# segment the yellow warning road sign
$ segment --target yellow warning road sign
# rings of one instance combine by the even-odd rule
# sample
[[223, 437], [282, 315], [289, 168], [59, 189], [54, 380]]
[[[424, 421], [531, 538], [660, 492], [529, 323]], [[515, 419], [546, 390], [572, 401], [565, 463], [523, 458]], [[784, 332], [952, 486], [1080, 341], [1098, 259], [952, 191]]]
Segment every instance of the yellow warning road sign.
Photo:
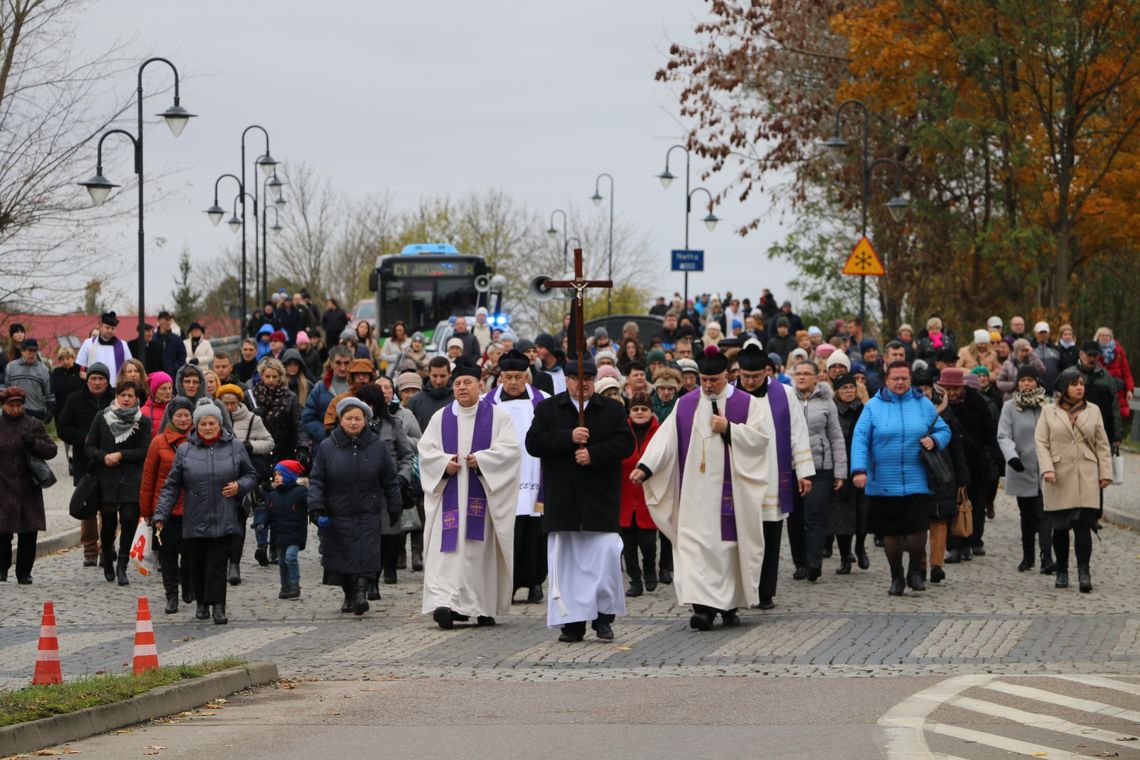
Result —
[[886, 274], [882, 263], [868, 238], [864, 236], [856, 243], [841, 272], [846, 275], [873, 276], [882, 276]]

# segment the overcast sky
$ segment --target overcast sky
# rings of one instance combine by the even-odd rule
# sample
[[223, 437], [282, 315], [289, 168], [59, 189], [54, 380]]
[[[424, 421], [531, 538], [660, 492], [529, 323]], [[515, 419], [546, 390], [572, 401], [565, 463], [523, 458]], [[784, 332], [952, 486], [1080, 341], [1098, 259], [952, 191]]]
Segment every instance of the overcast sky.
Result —
[[[95, 49], [132, 36], [137, 51], [170, 57], [183, 73], [182, 104], [197, 115], [177, 141], [159, 122], [147, 125], [147, 165], [163, 169], [167, 200], [147, 206], [147, 233], [170, 241], [164, 253], [148, 257], [148, 311], [169, 298], [178, 250], [187, 243], [195, 261], [211, 261], [233, 237], [224, 225], [214, 229], [202, 211], [211, 204], [215, 177], [240, 169], [240, 131], [255, 122], [270, 130], [273, 157], [285, 162], [306, 162], [346, 194], [361, 195], [391, 189], [398, 207], [412, 207], [419, 197], [499, 188], [547, 219], [552, 209], [573, 204], [588, 212], [596, 174], [607, 171], [616, 177], [615, 215], [647, 236], [659, 260], [661, 290], [681, 290], [681, 275], [669, 273], [669, 249], [682, 247], [684, 227], [683, 179], [664, 191], [657, 180], [668, 147], [683, 138], [674, 92], [652, 78], [672, 42], [692, 41], [692, 26], [707, 8], [701, 0], [607, 0], [482, 2], [313, 2], [253, 0], [99, 0], [91, 5], [80, 28], [79, 46]], [[767, 286], [781, 299], [795, 271], [786, 263], [768, 261], [764, 251], [783, 235], [777, 213], [745, 239], [732, 231], [771, 202], [755, 194], [745, 209], [730, 201], [715, 211], [725, 221], [711, 234], [702, 225], [703, 209], [693, 208], [690, 247], [706, 250], [706, 273], [690, 276], [690, 292], [729, 290], [754, 298]], [[127, 219], [113, 237], [126, 261], [133, 259], [134, 221]], [[146, 92], [155, 92], [170, 80], [164, 68], [148, 68]], [[144, 114], [159, 113], [169, 104], [169, 94], [149, 95]], [[115, 284], [134, 301], [136, 272], [128, 272]], [[251, 158], [263, 151], [260, 134], [251, 131], [246, 150]], [[671, 170], [681, 176], [683, 154], [675, 150]], [[134, 88], [133, 76], [124, 76], [121, 86], [127, 94]], [[724, 182], [715, 176], [706, 183], [715, 193]], [[694, 158], [694, 186], [703, 163]]]

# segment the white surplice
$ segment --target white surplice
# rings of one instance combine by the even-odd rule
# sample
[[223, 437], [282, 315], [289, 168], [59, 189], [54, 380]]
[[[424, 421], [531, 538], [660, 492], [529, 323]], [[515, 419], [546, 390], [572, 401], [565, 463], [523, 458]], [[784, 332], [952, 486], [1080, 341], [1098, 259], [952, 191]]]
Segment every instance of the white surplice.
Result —
[[[518, 499], [516, 507], [516, 516], [541, 517], [541, 509], [536, 509], [541, 482], [541, 460], [530, 455], [524, 446], [520, 448]], [[508, 400], [502, 400], [503, 387], [499, 386], [485, 397], [489, 401], [494, 400], [494, 405], [504, 410], [511, 416], [518, 440], [523, 442], [534, 418], [534, 398], [545, 399], [546, 395], [529, 384], [526, 387], [527, 398]]]
[[625, 615], [626, 611], [621, 562], [623, 544], [620, 534], [611, 532], [576, 531], [556, 531], [548, 534], [548, 627], [558, 627], [574, 622], [595, 620], [599, 614]]
[[454, 400], [450, 406], [457, 418], [457, 438], [460, 469], [453, 477], [458, 479], [459, 524], [456, 552], [441, 552], [443, 492], [448, 480], [445, 469], [452, 456], [444, 451], [441, 428], [443, 409], [435, 413], [419, 442], [420, 472], [425, 504], [423, 613], [428, 614], [438, 607], [448, 607], [455, 613], [472, 616], [492, 616], [506, 614], [509, 610], [513, 587], [513, 546], [515, 511], [517, 506], [520, 446], [511, 417], [506, 411], [492, 406], [492, 433], [489, 448], [475, 453], [479, 477], [487, 496], [486, 524], [483, 541], [468, 541], [466, 537], [468, 485], [467, 455], [471, 449], [477, 405], [466, 408]]
[[[801, 405], [797, 402], [793, 389], [773, 378], [767, 378], [767, 394], [763, 397], [752, 396], [752, 404], [765, 406], [766, 413], [764, 417], [765, 429], [771, 441], [768, 462], [768, 482], [763, 504], [763, 521], [780, 522], [786, 517], [779, 507], [779, 480], [777, 448], [776, 442], [778, 433], [770, 409], [768, 394], [781, 393], [785, 395], [789, 411], [791, 440], [791, 463], [794, 470], [796, 479], [807, 479], [816, 474], [812, 454], [808, 427]], [[798, 483], [794, 487], [798, 492]]]
[[[756, 404], [751, 396], [746, 423], [731, 423], [729, 452], [737, 541], [723, 541], [721, 530], [721, 500], [724, 472], [724, 443], [721, 435], [711, 432], [712, 407], [709, 401], [701, 397], [694, 414], [691, 436], [681, 482], [677, 423], [679, 408], [667, 417], [649, 444], [639, 463], [650, 469], [653, 475], [643, 482], [647, 505], [658, 528], [674, 542], [675, 589], [679, 603], [707, 605], [721, 611], [758, 604], [758, 587], [764, 546], [761, 507], [768, 484], [769, 458], [775, 456], [764, 417], [770, 414], [766, 405]], [[738, 391], [729, 385], [716, 397], [720, 410], [726, 409], [728, 397]]]

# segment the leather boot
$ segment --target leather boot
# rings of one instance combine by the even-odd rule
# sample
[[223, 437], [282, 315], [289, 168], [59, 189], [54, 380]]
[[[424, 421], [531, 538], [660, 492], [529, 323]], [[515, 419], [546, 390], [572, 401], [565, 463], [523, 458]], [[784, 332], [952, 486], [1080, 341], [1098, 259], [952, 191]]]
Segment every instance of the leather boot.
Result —
[[397, 573], [396, 569], [392, 568], [383, 570], [383, 582], [388, 585], [395, 584], [397, 583]]
[[352, 601], [353, 605], [352, 612], [358, 616], [363, 615], [369, 608], [369, 604], [366, 597], [369, 583], [367, 578], [358, 576], [355, 580], [353, 587], [353, 592]]
[[840, 567], [835, 570], [836, 574], [845, 575], [851, 574], [853, 559], [850, 555], [845, 555], [841, 558]]
[[378, 589], [378, 584], [376, 580], [368, 580], [368, 587], [366, 595], [366, 599], [370, 601], [377, 601], [382, 598]]
[[643, 595], [644, 591], [642, 581], [631, 581], [629, 587], [624, 594], [628, 597], [639, 597]]
[[239, 564], [232, 561], [228, 563], [228, 575], [227, 579], [229, 584], [234, 586], [238, 585], [242, 582]]
[[119, 586], [127, 586], [130, 582], [126, 572], [128, 562], [129, 558], [120, 557], [116, 563], [115, 574], [116, 579]]
[[904, 574], [900, 566], [897, 570], [892, 567], [892, 578], [888, 593], [890, 596], [902, 596], [906, 587], [906, 582], [904, 578]]
[[1078, 566], [1078, 579], [1079, 591], [1082, 593], [1089, 593], [1092, 589], [1091, 575], [1089, 566]]
[[101, 561], [106, 581], [111, 582], [116, 579], [115, 565], [116, 561], [115, 555], [111, 553], [104, 553]]
[[213, 622], [217, 625], [223, 625], [228, 623], [228, 619], [226, 616], [225, 604], [215, 604], [213, 607]]
[[416, 572], [423, 572], [423, 563], [422, 554], [419, 552], [413, 551], [411, 558], [412, 570]]
[[210, 616], [210, 607], [208, 604], [198, 601], [195, 617], [199, 620], [207, 620]]
[[278, 565], [279, 563], [278, 551], [276, 545], [271, 545], [269, 548], [269, 552], [268, 561], [270, 565]]
[[1055, 588], [1061, 589], [1068, 588], [1069, 584], [1068, 569], [1057, 569], [1055, 577]]
[[344, 599], [340, 611], [342, 613], [349, 613], [353, 611], [353, 606], [352, 591], [350, 586], [347, 584], [343, 587], [344, 593]]
[[178, 612], [179, 601], [177, 592], [171, 593], [167, 591], [166, 598], [166, 605], [164, 610], [166, 614], [173, 614]]

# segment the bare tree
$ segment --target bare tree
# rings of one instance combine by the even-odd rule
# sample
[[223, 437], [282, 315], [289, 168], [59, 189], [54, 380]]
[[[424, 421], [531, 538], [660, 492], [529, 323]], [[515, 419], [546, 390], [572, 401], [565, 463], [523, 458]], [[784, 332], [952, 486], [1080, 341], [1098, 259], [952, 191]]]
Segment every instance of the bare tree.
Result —
[[385, 247], [398, 237], [397, 218], [395, 214], [391, 193], [378, 196], [370, 196], [353, 206], [347, 214], [345, 228], [338, 237], [328, 264], [325, 280], [328, 290], [327, 294], [338, 298], [340, 303], [350, 305], [369, 296], [367, 286], [369, 273], [375, 265], [376, 257], [386, 252]]
[[290, 202], [282, 222], [283, 230], [275, 241], [276, 255], [270, 257], [268, 272], [275, 270], [292, 282], [303, 284], [314, 294], [326, 293], [326, 275], [335, 251], [338, 229], [345, 220], [340, 210], [341, 200], [326, 181], [321, 181], [314, 168], [301, 162], [287, 169], [284, 178], [290, 190]]

